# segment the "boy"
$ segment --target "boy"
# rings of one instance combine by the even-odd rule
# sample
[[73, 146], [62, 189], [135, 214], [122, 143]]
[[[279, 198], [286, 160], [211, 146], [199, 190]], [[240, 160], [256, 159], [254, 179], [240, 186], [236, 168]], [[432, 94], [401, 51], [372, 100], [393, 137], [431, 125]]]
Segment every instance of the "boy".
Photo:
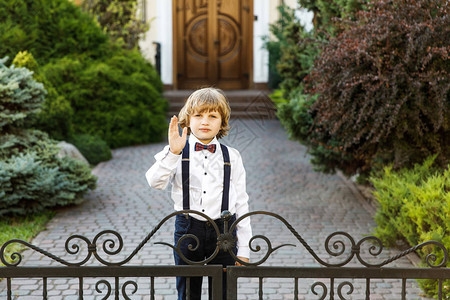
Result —
[[[220, 215], [224, 207], [233, 214], [230, 225], [238, 218], [248, 212], [248, 196], [246, 192], [246, 185], [245, 172], [240, 154], [236, 149], [219, 144], [217, 139], [227, 135], [229, 129], [230, 107], [225, 97], [220, 90], [212, 88], [203, 88], [192, 93], [179, 113], [179, 123], [176, 115], [171, 118], [168, 137], [170, 143], [161, 152], [155, 155], [156, 163], [146, 172], [146, 178], [150, 186], [157, 189], [165, 189], [170, 181], [172, 185], [171, 197], [174, 202], [174, 208], [178, 211], [188, 209], [202, 212], [215, 221], [222, 234], [223, 224]], [[216, 249], [217, 237], [215, 230], [204, 218], [194, 213], [187, 216], [177, 214], [175, 224], [175, 246], [183, 234], [192, 234], [200, 238], [197, 251], [191, 251], [186, 248], [190, 242], [193, 247], [197, 246], [195, 241], [182, 243], [181, 250], [184, 256], [193, 261], [201, 261], [211, 256]], [[244, 218], [236, 227], [237, 246], [233, 250], [240, 260], [245, 262], [249, 262], [249, 241], [252, 235], [250, 223], [250, 218]], [[209, 264], [221, 264], [225, 267], [229, 265], [239, 265], [228, 252], [220, 251]], [[190, 287], [191, 299], [201, 299], [201, 293], [202, 277], [195, 277], [190, 280]], [[177, 277], [178, 300], [184, 300], [186, 296], [186, 277]], [[175, 264], [180, 265], [186, 264], [174, 250]], [[231, 163], [231, 171], [225, 171], [226, 159]], [[223, 294], [226, 300], [226, 282], [224, 277]], [[183, 129], [181, 137], [178, 130], [178, 123]]]

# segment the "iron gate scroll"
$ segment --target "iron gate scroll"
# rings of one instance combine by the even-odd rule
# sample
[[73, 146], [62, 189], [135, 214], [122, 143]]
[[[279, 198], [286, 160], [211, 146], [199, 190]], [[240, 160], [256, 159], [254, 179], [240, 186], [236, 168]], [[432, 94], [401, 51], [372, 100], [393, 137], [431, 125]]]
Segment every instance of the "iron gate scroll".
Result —
[[[441, 243], [434, 241], [427, 241], [380, 262], [374, 263], [362, 257], [363, 247], [375, 260], [382, 252], [383, 246], [380, 240], [373, 236], [367, 236], [357, 242], [348, 233], [340, 231], [330, 234], [325, 240], [325, 249], [331, 257], [337, 258], [338, 262], [323, 261], [294, 228], [282, 217], [274, 213], [262, 211], [251, 212], [242, 216], [230, 225], [231, 214], [225, 210], [222, 214], [224, 221], [224, 233], [220, 234], [219, 229], [212, 219], [201, 212], [186, 210], [172, 213], [164, 218], [125, 259], [115, 262], [103, 258], [97, 250], [101, 248], [103, 252], [109, 256], [117, 255], [122, 251], [124, 244], [121, 234], [111, 230], [105, 230], [97, 234], [92, 241], [81, 235], [72, 235], [66, 240], [65, 251], [71, 255], [80, 255], [83, 242], [87, 253], [77, 262], [69, 262], [34, 245], [21, 240], [14, 239], [7, 242], [0, 248], [0, 260], [6, 267], [0, 267], [0, 278], [6, 278], [8, 300], [12, 299], [12, 280], [19, 278], [42, 278], [42, 299], [48, 299], [48, 278], [78, 278], [78, 299], [84, 299], [83, 283], [85, 278], [100, 278], [95, 285], [95, 289], [105, 300], [114, 295], [114, 299], [130, 299], [137, 291], [139, 287], [136, 281], [130, 280], [121, 283], [121, 278], [149, 278], [150, 286], [148, 293], [151, 299], [155, 299], [155, 277], [175, 277], [181, 274], [186, 277], [209, 276], [213, 278], [212, 291], [213, 299], [222, 299], [222, 275], [227, 277], [227, 299], [237, 299], [237, 283], [239, 278], [248, 277], [259, 278], [259, 299], [263, 299], [263, 278], [294, 278], [294, 299], [298, 299], [299, 279], [329, 279], [329, 286], [319, 280], [312, 284], [310, 290], [320, 299], [333, 299], [337, 296], [341, 299], [346, 299], [343, 293], [345, 288], [348, 295], [352, 294], [354, 289], [352, 282], [346, 281], [336, 284], [335, 279], [361, 279], [365, 281], [365, 299], [370, 299], [371, 291], [371, 280], [380, 278], [399, 279], [402, 283], [401, 299], [406, 299], [406, 279], [438, 279], [438, 299], [443, 299], [443, 281], [450, 278], [450, 268], [446, 267], [448, 259], [448, 251]], [[154, 243], [168, 246], [178, 253], [188, 266], [161, 266], [149, 265], [139, 266], [127, 265], [151, 239], [164, 223], [178, 214], [196, 214], [208, 220], [214, 228], [218, 236], [216, 251], [209, 257], [201, 261], [189, 261], [180, 251], [181, 242], [189, 237], [195, 242], [188, 247], [194, 251], [199, 241], [196, 236], [188, 234], [183, 235], [176, 246], [161, 242]], [[232, 251], [236, 241], [231, 233], [240, 221], [253, 215], [266, 215], [277, 219], [282, 222], [320, 266], [314, 267], [295, 266], [291, 267], [269, 267], [261, 266], [273, 253], [282, 247], [295, 245], [286, 243], [273, 248], [270, 239], [263, 235], [256, 235], [251, 238], [249, 245], [252, 252], [261, 252], [261, 246], [253, 247], [255, 240], [265, 241], [266, 253], [259, 253], [261, 257], [258, 261], [247, 263], [239, 260]], [[61, 264], [60, 266], [19, 266], [22, 261], [22, 254], [12, 253], [7, 262], [6, 251], [7, 247], [15, 243], [21, 244]], [[425, 246], [433, 246], [434, 251], [441, 251], [442, 259], [438, 262], [436, 253], [431, 253], [425, 258], [429, 268], [390, 268], [385, 266]], [[228, 267], [225, 275], [222, 266], [207, 265], [217, 254], [221, 250], [227, 251], [238, 261], [247, 267]], [[103, 265], [101, 266], [88, 266], [91, 258]], [[361, 266], [357, 267], [346, 266], [352, 261], [356, 261]], [[108, 236], [112, 236], [101, 243], [99, 241]], [[352, 245], [348, 251], [346, 244]], [[112, 278], [112, 283], [105, 278]]]

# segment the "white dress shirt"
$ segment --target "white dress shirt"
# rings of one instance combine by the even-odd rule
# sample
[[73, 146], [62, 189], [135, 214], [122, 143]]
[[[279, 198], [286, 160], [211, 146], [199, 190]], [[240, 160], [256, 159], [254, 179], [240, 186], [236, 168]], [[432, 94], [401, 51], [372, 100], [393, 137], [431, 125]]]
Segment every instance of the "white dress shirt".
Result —
[[[189, 137], [190, 169], [190, 209], [202, 212], [214, 220], [220, 218], [222, 201], [224, 170], [224, 164], [222, 151], [219, 143], [215, 137], [209, 144], [216, 144], [216, 150], [214, 154], [207, 150], [195, 151], [194, 148], [196, 142], [200, 142], [192, 133]], [[174, 209], [177, 211], [183, 210], [181, 155], [172, 154], [167, 145], [163, 150], [153, 157], [157, 160], [153, 165], [146, 173], [146, 178], [150, 186], [156, 189], [165, 189], [170, 182], [172, 184], [171, 197], [174, 202]], [[235, 148], [228, 147], [231, 166], [229, 201], [229, 211], [238, 218], [249, 211], [248, 206], [248, 196], [246, 192], [246, 175], [240, 154]], [[238, 256], [249, 258], [250, 251], [249, 246], [249, 241], [252, 236], [252, 233], [249, 216], [237, 224], [237, 238]], [[193, 213], [191, 217], [204, 221], [204, 218]]]

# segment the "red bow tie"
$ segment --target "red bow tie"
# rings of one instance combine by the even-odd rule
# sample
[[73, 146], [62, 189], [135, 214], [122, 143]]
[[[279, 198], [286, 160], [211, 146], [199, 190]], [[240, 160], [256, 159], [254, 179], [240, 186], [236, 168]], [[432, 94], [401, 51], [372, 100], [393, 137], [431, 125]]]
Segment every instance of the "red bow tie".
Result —
[[205, 145], [204, 145], [200, 143], [196, 142], [195, 147], [195, 151], [207, 150], [213, 153], [216, 151], [216, 146], [215, 144]]

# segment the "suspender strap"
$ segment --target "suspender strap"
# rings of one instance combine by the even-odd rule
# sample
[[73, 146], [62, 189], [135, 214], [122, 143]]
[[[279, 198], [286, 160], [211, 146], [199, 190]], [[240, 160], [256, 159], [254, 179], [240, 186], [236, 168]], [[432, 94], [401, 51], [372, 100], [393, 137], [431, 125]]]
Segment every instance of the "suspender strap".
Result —
[[[189, 173], [189, 145], [188, 140], [182, 152], [182, 181], [183, 203], [183, 210], [190, 210], [189, 188], [190, 190]], [[224, 172], [223, 191], [221, 211], [228, 210], [229, 202], [230, 177], [231, 175], [231, 166], [228, 148], [224, 145], [220, 144], [222, 151], [224, 163]]]
[[188, 210], [190, 209], [189, 198], [189, 189], [190, 185], [189, 180], [189, 144], [186, 140], [186, 144], [182, 152], [182, 180], [183, 202], [183, 210]]
[[222, 144], [220, 144], [222, 150], [224, 163], [224, 177], [223, 192], [222, 203], [221, 212], [228, 210], [229, 202], [230, 177], [231, 173], [231, 166], [229, 154], [228, 150], [226, 146]]

